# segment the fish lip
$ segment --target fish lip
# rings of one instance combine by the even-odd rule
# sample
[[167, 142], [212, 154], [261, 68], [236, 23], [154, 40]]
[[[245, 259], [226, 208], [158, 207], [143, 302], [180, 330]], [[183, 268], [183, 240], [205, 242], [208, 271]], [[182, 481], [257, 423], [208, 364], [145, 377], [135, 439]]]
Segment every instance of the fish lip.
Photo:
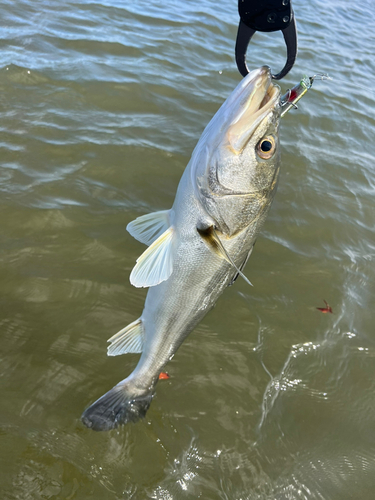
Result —
[[250, 73], [244, 80], [248, 79], [241, 90], [239, 98], [240, 111], [228, 127], [227, 137], [231, 148], [236, 154], [240, 153], [253, 134], [259, 124], [272, 112], [279, 107], [281, 91], [279, 86], [273, 83], [271, 71], [267, 65], [262, 67]]
[[265, 65], [258, 69], [259, 75], [255, 78], [254, 85], [257, 91], [263, 92], [263, 98], [259, 106], [259, 110], [263, 108], [271, 99], [273, 104], [280, 97], [281, 93], [280, 87], [276, 84], [272, 78], [272, 75], [270, 67]]

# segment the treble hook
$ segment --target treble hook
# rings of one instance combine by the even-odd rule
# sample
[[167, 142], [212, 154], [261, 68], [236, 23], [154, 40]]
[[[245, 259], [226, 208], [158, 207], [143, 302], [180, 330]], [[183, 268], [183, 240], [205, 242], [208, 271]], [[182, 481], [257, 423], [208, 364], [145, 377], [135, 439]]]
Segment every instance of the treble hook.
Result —
[[283, 69], [278, 74], [272, 74], [273, 79], [279, 80], [285, 76], [293, 66], [297, 55], [297, 33], [294, 13], [291, 4], [291, 0], [239, 0], [238, 7], [240, 17], [235, 50], [236, 62], [238, 69], [242, 76], [246, 76], [249, 72], [246, 62], [246, 53], [250, 40], [256, 31], [270, 32], [281, 30], [283, 34], [287, 49], [287, 60]]

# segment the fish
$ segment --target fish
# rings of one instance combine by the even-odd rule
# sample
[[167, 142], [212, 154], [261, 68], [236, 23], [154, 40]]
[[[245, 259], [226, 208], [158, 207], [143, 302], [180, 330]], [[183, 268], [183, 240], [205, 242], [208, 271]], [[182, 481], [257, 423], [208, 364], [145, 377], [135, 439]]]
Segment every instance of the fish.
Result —
[[130, 282], [136, 287], [149, 287], [141, 317], [109, 339], [108, 356], [114, 356], [129, 353], [142, 353], [134, 371], [86, 409], [81, 418], [84, 425], [96, 431], [107, 431], [129, 422], [135, 422], [144, 417], [151, 403], [160, 374], [189, 334], [212, 308], [224, 290], [240, 276], [247, 279], [243, 272], [276, 193], [280, 166], [279, 126], [281, 113], [280, 88], [274, 83], [269, 66], [263, 66], [250, 72], [237, 86], [204, 129], [178, 185], [175, 199], [171, 209], [141, 216], [128, 224], [127, 229], [132, 236], [148, 247], [138, 259], [130, 275]]

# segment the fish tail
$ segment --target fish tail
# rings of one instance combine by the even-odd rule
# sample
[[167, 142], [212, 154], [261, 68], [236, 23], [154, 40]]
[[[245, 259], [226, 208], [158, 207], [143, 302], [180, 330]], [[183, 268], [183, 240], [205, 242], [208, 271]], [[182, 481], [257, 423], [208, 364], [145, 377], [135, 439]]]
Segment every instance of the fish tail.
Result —
[[95, 402], [83, 412], [81, 419], [84, 425], [96, 431], [105, 431], [113, 429], [120, 425], [130, 422], [135, 422], [144, 417], [151, 403], [153, 395], [152, 389], [142, 394], [133, 395], [127, 383], [121, 382], [114, 387]]

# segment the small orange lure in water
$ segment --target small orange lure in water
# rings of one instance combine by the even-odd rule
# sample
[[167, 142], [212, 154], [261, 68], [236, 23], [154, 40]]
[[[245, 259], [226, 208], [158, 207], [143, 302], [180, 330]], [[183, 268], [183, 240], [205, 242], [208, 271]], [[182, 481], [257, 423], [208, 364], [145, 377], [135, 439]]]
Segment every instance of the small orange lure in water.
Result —
[[166, 380], [170, 378], [169, 374], [166, 372], [161, 372], [159, 375], [159, 380]]
[[316, 309], [317, 309], [323, 313], [333, 313], [332, 309], [326, 301], [326, 300], [323, 299], [323, 300], [326, 305], [326, 307], [324, 308], [317, 307]]

